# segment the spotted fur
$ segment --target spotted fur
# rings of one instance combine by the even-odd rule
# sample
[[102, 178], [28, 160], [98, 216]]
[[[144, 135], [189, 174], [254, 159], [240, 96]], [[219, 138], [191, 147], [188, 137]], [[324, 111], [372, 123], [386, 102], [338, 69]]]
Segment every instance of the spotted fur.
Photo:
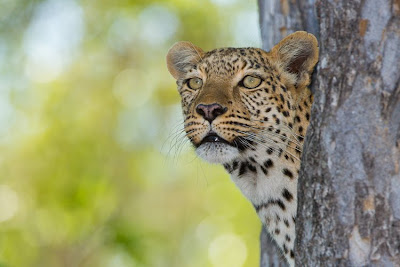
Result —
[[[198, 155], [209, 162], [222, 164], [238, 187], [251, 202], [264, 225], [282, 251], [290, 265], [294, 267], [295, 222], [297, 207], [297, 181], [304, 138], [309, 122], [313, 98], [308, 86], [310, 82], [310, 76], [318, 59], [318, 45], [314, 36], [305, 32], [297, 32], [284, 39], [269, 52], [256, 48], [221, 48], [206, 52], [188, 42], [181, 42], [174, 45], [167, 55], [168, 69], [177, 81], [178, 90], [181, 96], [186, 134], [195, 147]], [[217, 105], [222, 108], [216, 117], [206, 119], [198, 109], [199, 105]], [[243, 79], [248, 75], [262, 79], [260, 85], [250, 90], [243, 85]], [[194, 77], [202, 79], [202, 88], [191, 89], [187, 82]], [[204, 142], [210, 135], [218, 137], [215, 142]]]

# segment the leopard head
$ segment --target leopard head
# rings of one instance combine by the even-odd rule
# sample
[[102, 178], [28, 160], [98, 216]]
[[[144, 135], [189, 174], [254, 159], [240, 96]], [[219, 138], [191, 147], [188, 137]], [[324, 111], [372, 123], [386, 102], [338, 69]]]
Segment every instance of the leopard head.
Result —
[[299, 104], [303, 99], [310, 81], [310, 76], [318, 59], [318, 45], [315, 37], [305, 32], [297, 32], [285, 38], [268, 52], [257, 48], [221, 48], [206, 52], [189, 42], [178, 42], [169, 51], [167, 57], [167, 64], [169, 72], [176, 79], [184, 116], [184, 124], [186, 135], [195, 147], [198, 155], [202, 158], [212, 163], [228, 163], [238, 157], [248, 149], [255, 150], [255, 146], [265, 143], [266, 138], [274, 144], [273, 149], [284, 150], [290, 143], [289, 132], [293, 130], [298, 117], [297, 110]]

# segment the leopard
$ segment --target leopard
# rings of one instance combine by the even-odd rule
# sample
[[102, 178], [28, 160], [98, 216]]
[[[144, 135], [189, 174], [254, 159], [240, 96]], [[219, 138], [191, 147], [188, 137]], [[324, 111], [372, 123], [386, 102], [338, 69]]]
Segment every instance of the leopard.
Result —
[[295, 265], [295, 230], [297, 210], [297, 185], [305, 136], [309, 125], [313, 95], [310, 89], [311, 76], [318, 61], [319, 53], [318, 41], [313, 34], [298, 30], [284, 38], [269, 51], [253, 47], [240, 48], [226, 47], [205, 52], [190, 42], [182, 41], [175, 44], [169, 50], [166, 58], [168, 70], [176, 82], [181, 101], [185, 134], [193, 146], [198, 157], [210, 163], [222, 165], [243, 194], [252, 204], [262, 223], [279, 248], [290, 267]]

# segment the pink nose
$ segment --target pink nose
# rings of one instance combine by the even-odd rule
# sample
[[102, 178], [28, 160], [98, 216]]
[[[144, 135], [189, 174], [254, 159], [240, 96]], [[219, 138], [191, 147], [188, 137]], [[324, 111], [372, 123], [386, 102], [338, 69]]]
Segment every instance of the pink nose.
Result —
[[220, 104], [214, 103], [212, 104], [207, 105], [201, 104], [197, 105], [196, 110], [196, 112], [202, 116], [205, 119], [211, 123], [215, 118], [223, 114], [227, 111], [227, 108], [222, 107]]

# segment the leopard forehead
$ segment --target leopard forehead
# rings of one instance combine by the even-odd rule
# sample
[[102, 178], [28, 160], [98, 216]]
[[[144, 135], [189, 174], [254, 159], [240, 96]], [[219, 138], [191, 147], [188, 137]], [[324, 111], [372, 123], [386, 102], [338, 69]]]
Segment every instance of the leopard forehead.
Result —
[[251, 69], [265, 71], [269, 71], [270, 63], [267, 57], [267, 53], [261, 49], [255, 48], [220, 48], [205, 53], [199, 65], [198, 64], [198, 69], [205, 72], [210, 76], [216, 75], [217, 76], [231, 76], [235, 75], [239, 71], [246, 68]]

